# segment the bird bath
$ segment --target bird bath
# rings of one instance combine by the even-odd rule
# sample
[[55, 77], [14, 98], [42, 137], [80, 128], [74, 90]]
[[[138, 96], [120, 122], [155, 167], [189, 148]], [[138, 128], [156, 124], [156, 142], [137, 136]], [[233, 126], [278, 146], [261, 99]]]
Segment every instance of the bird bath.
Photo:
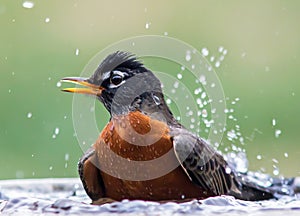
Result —
[[300, 197], [294, 196], [295, 197], [285, 196], [277, 200], [271, 200], [255, 202], [243, 201], [235, 199], [229, 196], [222, 196], [214, 197], [202, 200], [195, 200], [178, 204], [174, 202], [168, 202], [162, 203], [138, 200], [134, 201], [122, 200], [124, 201], [105, 204], [100, 206], [90, 205], [90, 200], [85, 193], [79, 179], [69, 178], [67, 179], [35, 179], [13, 180], [4, 180], [0, 181], [0, 212], [5, 215], [91, 215], [96, 213], [98, 215], [241, 215], [281, 215], [285, 214], [294, 215], [300, 215]]

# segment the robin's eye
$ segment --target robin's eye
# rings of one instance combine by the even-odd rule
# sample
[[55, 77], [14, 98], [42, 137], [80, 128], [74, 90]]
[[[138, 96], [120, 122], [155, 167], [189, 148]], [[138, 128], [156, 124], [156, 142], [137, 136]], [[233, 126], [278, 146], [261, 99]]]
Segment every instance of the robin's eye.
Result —
[[111, 81], [112, 84], [117, 86], [118, 85], [123, 81], [123, 77], [121, 75], [117, 74], [116, 74], [112, 76], [110, 81]]

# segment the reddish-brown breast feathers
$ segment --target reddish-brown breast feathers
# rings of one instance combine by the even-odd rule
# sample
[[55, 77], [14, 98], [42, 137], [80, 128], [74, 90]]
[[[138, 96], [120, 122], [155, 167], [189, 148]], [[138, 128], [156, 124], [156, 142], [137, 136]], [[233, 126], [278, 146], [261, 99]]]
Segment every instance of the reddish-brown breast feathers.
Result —
[[111, 150], [118, 155], [124, 158], [137, 161], [153, 160], [154, 159], [160, 157], [168, 152], [172, 148], [172, 144], [170, 139], [168, 126], [163, 122], [157, 120], [153, 120], [139, 112], [132, 112], [126, 116], [121, 116], [113, 117], [110, 123], [106, 127], [101, 135], [101, 137], [105, 144], [109, 146], [110, 150]]

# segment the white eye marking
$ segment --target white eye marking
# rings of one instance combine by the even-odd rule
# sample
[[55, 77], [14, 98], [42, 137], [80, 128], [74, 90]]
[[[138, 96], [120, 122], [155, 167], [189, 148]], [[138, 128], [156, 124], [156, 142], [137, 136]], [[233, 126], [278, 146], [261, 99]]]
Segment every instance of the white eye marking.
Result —
[[127, 75], [128, 77], [128, 73], [120, 71], [114, 70], [116, 71], [112, 71], [112, 75], [119, 75], [123, 77], [123, 78]]

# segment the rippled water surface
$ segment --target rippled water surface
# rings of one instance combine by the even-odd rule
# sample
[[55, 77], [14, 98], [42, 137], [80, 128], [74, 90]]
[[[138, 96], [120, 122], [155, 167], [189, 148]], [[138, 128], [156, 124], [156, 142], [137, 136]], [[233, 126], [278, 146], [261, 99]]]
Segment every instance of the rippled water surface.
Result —
[[162, 203], [136, 200], [134, 201], [123, 200], [122, 202], [117, 202], [106, 204], [99, 206], [90, 205], [90, 200], [86, 195], [78, 179], [38, 179], [34, 180], [14, 180], [0, 181], [0, 212], [5, 215], [51, 215], [55, 214], [70, 215], [89, 215], [97, 213], [97, 215], [164, 215], [238, 215], [300, 215], [300, 197], [291, 197], [287, 196], [283, 197], [278, 200], [272, 200], [256, 202], [241, 201], [228, 196], [215, 197], [202, 200], [195, 200], [178, 204], [173, 202]]

